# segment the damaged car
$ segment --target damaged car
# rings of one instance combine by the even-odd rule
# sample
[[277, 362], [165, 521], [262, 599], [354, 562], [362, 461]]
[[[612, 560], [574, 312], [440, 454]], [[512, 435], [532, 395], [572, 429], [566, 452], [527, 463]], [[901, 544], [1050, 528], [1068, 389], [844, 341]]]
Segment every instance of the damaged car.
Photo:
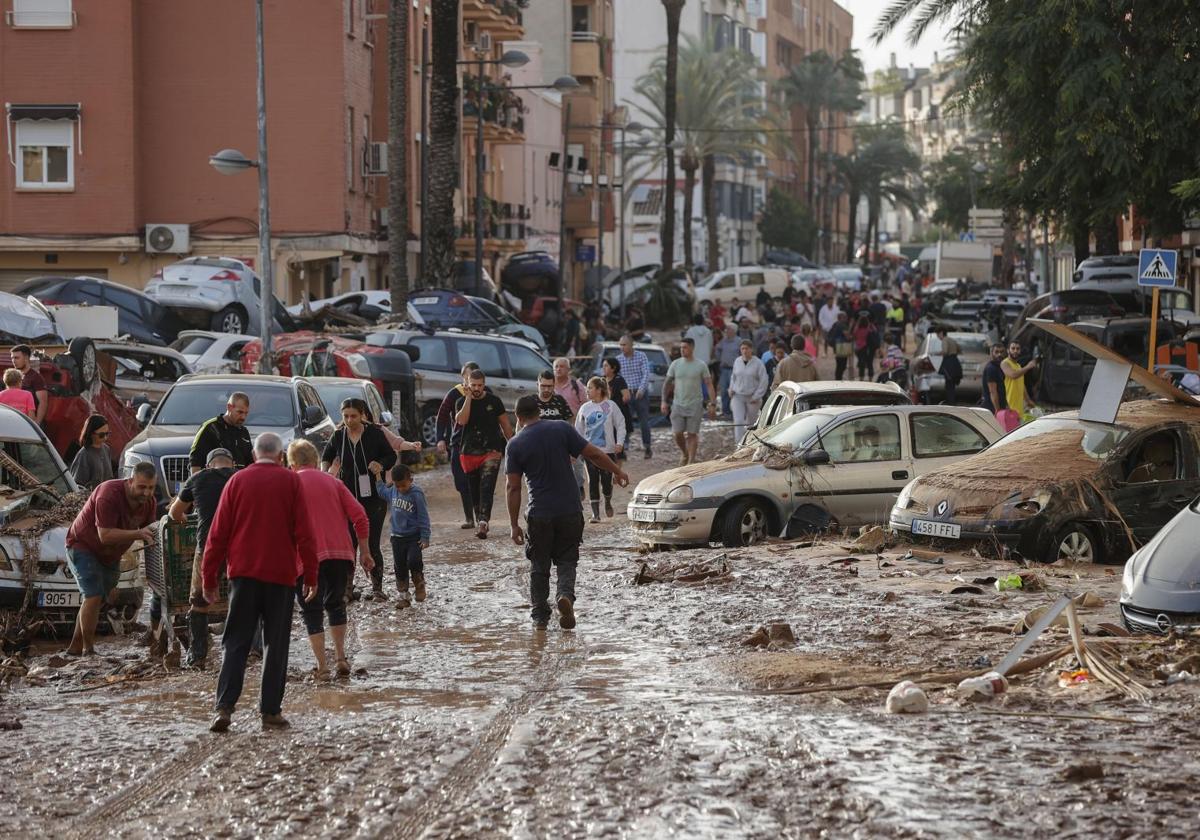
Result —
[[777, 386], [767, 395], [755, 424], [746, 433], [741, 444], [749, 443], [749, 436], [762, 431], [796, 414], [818, 408], [829, 406], [873, 406], [904, 405], [912, 403], [909, 394], [894, 382], [885, 383], [850, 381], [818, 381], [799, 383], [786, 380]]
[[[35, 616], [57, 626], [72, 624], [83, 600], [66, 558], [66, 532], [86, 497], [43, 432], [28, 416], [5, 406], [0, 406], [0, 609], [32, 610]], [[133, 620], [141, 606], [143, 593], [138, 574], [139, 557], [133, 548], [122, 557], [114, 602], [107, 606], [116, 611], [116, 616], [104, 616], [106, 620]]]
[[793, 536], [842, 527], [884, 523], [898, 493], [912, 477], [951, 464], [981, 450], [1002, 436], [1001, 426], [989, 412], [975, 407], [905, 405], [864, 407], [826, 407], [794, 415], [764, 431], [752, 433], [750, 444], [721, 459], [669, 470], [647, 478], [638, 485], [627, 511], [636, 538], [646, 545], [702, 545], [716, 541], [730, 547], [751, 545], [781, 534]]
[[1140, 400], [1121, 404], [1113, 423], [1081, 419], [1078, 411], [1052, 414], [1019, 428], [982, 453], [914, 479], [900, 494], [889, 518], [892, 531], [940, 541], [984, 541], [1029, 561], [1118, 562], [1150, 539], [1200, 492], [1200, 414], [1195, 407], [1163, 400]]
[[1174, 630], [1185, 631], [1200, 629], [1200, 554], [1195, 550], [1200, 538], [1200, 497], [1193, 500], [1148, 542], [1130, 557], [1124, 568], [1119, 605], [1124, 625], [1130, 632], [1166, 635]]

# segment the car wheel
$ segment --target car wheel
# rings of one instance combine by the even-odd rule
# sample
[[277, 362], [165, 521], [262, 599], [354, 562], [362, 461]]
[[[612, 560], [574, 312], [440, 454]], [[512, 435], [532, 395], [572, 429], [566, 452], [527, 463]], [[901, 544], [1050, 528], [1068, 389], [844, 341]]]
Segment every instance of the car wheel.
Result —
[[68, 353], [75, 362], [79, 377], [78, 387], [80, 391], [88, 390], [98, 379], [98, 370], [95, 346], [91, 339], [84, 337], [76, 337], [68, 343]]
[[246, 333], [247, 321], [245, 315], [238, 307], [229, 306], [214, 315], [211, 322], [211, 327], [213, 331], [230, 334], [242, 334]]
[[769, 520], [767, 512], [761, 503], [755, 500], [745, 499], [734, 503], [725, 514], [722, 524], [722, 541], [725, 547], [736, 548], [754, 545], [765, 541], [769, 535]]
[[1103, 550], [1094, 532], [1088, 526], [1078, 523], [1071, 523], [1061, 528], [1055, 537], [1048, 561], [1052, 562], [1097, 564], [1102, 562]]
[[437, 413], [440, 406], [435, 403], [429, 403], [422, 409], [421, 437], [425, 446], [430, 447], [436, 447], [437, 441], [436, 435], [437, 419]]

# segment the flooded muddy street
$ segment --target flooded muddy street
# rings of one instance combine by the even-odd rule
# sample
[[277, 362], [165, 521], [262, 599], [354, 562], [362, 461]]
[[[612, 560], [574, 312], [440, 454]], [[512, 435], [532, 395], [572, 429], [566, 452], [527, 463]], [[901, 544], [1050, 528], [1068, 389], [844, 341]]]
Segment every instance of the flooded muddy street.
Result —
[[[203, 673], [161, 669], [96, 689], [105, 675], [148, 659], [131, 637], [102, 637], [99, 658], [50, 667], [54, 643], [38, 644], [29, 673], [0, 692], [0, 719], [19, 719], [23, 729], [2, 732], [0, 827], [15, 836], [228, 837], [559, 837], [1196, 836], [1194, 793], [1200, 781], [1195, 680], [1167, 684], [1164, 669], [1200, 652], [1189, 640], [1096, 637], [1115, 651], [1108, 656], [1153, 691], [1150, 702], [1137, 702], [1101, 682], [1061, 689], [1057, 681], [1069, 658], [1015, 679], [1008, 693], [988, 702], [963, 701], [950, 685], [925, 684], [931, 708], [925, 715], [885, 715], [886, 688], [834, 687], [888, 681], [898, 674], [983, 670], [1015, 645], [1014, 622], [1061, 593], [1094, 594], [1079, 611], [1086, 628], [1116, 623], [1120, 567], [1039, 568], [1040, 591], [999, 592], [981, 581], [1013, 566], [964, 554], [945, 554], [942, 564], [904, 558], [905, 546], [847, 552], [831, 541], [801, 548], [795, 542], [642, 555], [633, 546], [623, 512], [635, 481], [674, 462], [666, 439], [657, 430], [655, 460], [630, 459], [631, 487], [616, 492], [617, 518], [586, 529], [578, 580], [577, 630], [536, 629], [528, 616], [528, 563], [508, 538], [501, 491], [487, 542], [458, 527], [457, 504], [445, 467], [418, 476], [430, 499], [434, 538], [426, 557], [430, 599], [405, 610], [375, 602], [352, 605], [348, 643], [354, 676], [318, 685], [306, 678], [314, 663], [297, 618], [284, 709], [294, 726], [287, 732], [260, 732], [256, 709], [258, 664], [253, 664], [229, 734], [209, 734], [217, 658]], [[760, 626], [788, 623], [796, 640], [756, 648], [743, 644]], [[713, 571], [694, 580], [634, 584], [643, 565], [667, 579], [684, 564]], [[1031, 648], [1031, 656], [1067, 644], [1066, 629], [1054, 627]], [[723, 427], [704, 434], [710, 454], [729, 434]]]

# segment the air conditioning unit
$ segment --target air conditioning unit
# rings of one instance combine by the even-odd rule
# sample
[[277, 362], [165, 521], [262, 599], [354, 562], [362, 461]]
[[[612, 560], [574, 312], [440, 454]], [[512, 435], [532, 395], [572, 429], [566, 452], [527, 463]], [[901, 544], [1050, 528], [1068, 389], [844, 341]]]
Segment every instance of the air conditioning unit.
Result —
[[146, 224], [145, 229], [145, 251], [152, 254], [157, 253], [188, 253], [190, 249], [190, 233], [188, 224]]
[[388, 147], [386, 142], [369, 142], [367, 146], [364, 162], [367, 175], [386, 175], [388, 171]]

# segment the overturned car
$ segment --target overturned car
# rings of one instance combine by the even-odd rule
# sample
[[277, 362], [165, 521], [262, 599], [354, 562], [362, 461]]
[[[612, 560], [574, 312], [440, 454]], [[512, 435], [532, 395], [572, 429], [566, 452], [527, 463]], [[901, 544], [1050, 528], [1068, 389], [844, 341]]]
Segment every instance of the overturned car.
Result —
[[1076, 411], [1045, 416], [1013, 432], [983, 452], [915, 479], [901, 491], [889, 518], [890, 529], [919, 538], [950, 541], [975, 540], [993, 544], [1030, 561], [1118, 562], [1149, 540], [1200, 492], [1200, 408], [1164, 400], [1141, 400], [1122, 404], [1113, 423], [1081, 419]]

